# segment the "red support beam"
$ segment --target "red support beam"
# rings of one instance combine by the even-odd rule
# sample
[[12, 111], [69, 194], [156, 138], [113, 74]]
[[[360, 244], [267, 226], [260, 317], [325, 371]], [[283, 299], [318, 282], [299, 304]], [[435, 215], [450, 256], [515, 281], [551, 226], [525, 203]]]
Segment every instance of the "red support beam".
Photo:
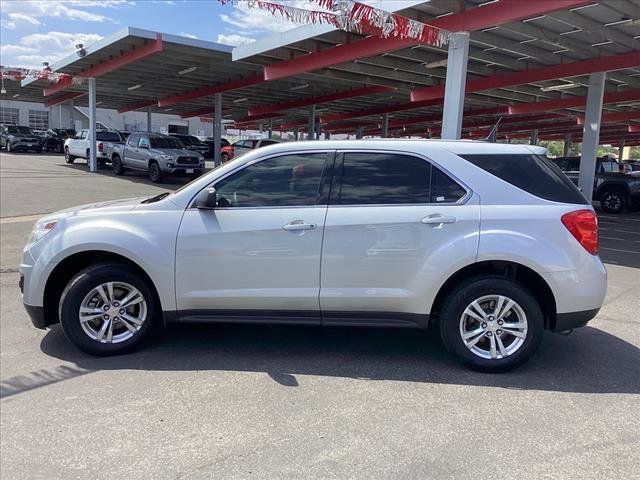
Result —
[[[476, 31], [546, 14], [558, 10], [564, 10], [584, 5], [593, 2], [582, 0], [502, 0], [490, 4], [428, 21], [427, 24], [449, 31]], [[410, 39], [382, 38], [377, 36], [372, 36], [361, 40], [341, 45], [322, 51], [308, 54], [298, 58], [264, 66], [264, 72], [265, 80], [276, 80], [320, 69], [417, 45], [417, 41]]]
[[290, 109], [312, 105], [325, 103], [339, 100], [375, 94], [392, 92], [396, 90], [395, 88], [386, 86], [367, 86], [363, 87], [330, 94], [275, 104], [251, 108], [248, 112], [248, 116], [253, 116], [277, 112]]
[[70, 92], [54, 98], [47, 100], [45, 100], [44, 105], [46, 107], [50, 107], [81, 96], [87, 95], [87, 92]]
[[[163, 51], [163, 47], [162, 34], [157, 32], [155, 41], [143, 45], [112, 59], [82, 71], [77, 76], [84, 78], [96, 78], [116, 70], [124, 66], [137, 61], [154, 54]], [[67, 88], [73, 83], [71, 78], [57, 83], [43, 91], [43, 96], [48, 96], [58, 92]]]
[[335, 121], [374, 115], [380, 115], [382, 114], [415, 109], [438, 105], [442, 103], [439, 99], [438, 101], [415, 102], [411, 103], [399, 104], [387, 107], [378, 107], [352, 112], [328, 115], [320, 117], [320, 123], [330, 123]]
[[158, 100], [158, 106], [161, 107], [168, 106], [211, 95], [222, 92], [246, 87], [260, 83], [264, 81], [263, 73], [261, 73], [245, 78], [236, 80], [220, 84], [205, 87], [195, 90], [189, 92], [185, 92], [164, 98]]
[[[636, 119], [640, 119], [640, 111], [624, 111], [626, 112], [606, 113], [601, 114], [601, 124], [606, 123], [614, 123], [625, 122], [629, 120]], [[577, 125], [584, 125], [584, 116], [577, 117]]]
[[[628, 68], [634, 68], [640, 66], [640, 51], [633, 51], [628, 53], [561, 64], [534, 69], [514, 72], [466, 81], [465, 93], [469, 93], [524, 84], [529, 83], [589, 74], [594, 72], [611, 71]], [[416, 102], [420, 101], [443, 100], [445, 87], [439, 86], [419, 88], [411, 92], [411, 101]]]
[[628, 126], [628, 132], [633, 133], [640, 133], [640, 124], [634, 124]]
[[151, 100], [147, 101], [142, 101], [134, 103], [121, 106], [117, 110], [118, 113], [123, 113], [138, 110], [146, 107], [153, 106], [157, 105], [157, 100]]
[[211, 114], [215, 112], [215, 109], [212, 107], [208, 107], [206, 108], [202, 108], [202, 109], [186, 112], [179, 114], [180, 118], [189, 118], [193, 117], [206, 115]]
[[[518, 104], [509, 107], [509, 114], [525, 114], [537, 112], [542, 112], [560, 109], [580, 107], [584, 107], [586, 104], [587, 96], [577, 96], [568, 98], [545, 101]], [[603, 100], [603, 104], [611, 104], [631, 101], [640, 100], [640, 89], [621, 92], [615, 92], [605, 93]]]

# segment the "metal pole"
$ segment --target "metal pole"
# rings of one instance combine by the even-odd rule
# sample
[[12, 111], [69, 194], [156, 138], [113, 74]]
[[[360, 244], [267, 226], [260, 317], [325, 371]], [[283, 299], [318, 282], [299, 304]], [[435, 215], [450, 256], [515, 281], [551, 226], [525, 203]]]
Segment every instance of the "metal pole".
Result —
[[147, 110], [147, 132], [151, 132], [152, 130], [152, 118], [151, 107], [148, 107]]
[[565, 136], [563, 148], [563, 156], [565, 157], [569, 156], [569, 154], [571, 146], [572, 138], [571, 133], [566, 133]]
[[390, 114], [386, 113], [383, 115], [382, 122], [382, 137], [386, 139], [389, 135], [389, 115]]
[[606, 73], [604, 72], [599, 72], [590, 74], [584, 124], [579, 179], [579, 187], [587, 200], [591, 202], [592, 198], [596, 165], [597, 148], [599, 143], [599, 137]]
[[358, 127], [356, 131], [356, 139], [362, 139], [364, 135], [364, 131], [363, 127]]
[[624, 160], [624, 156], [625, 140], [623, 137], [620, 141], [618, 148], [619, 150], [618, 160], [620, 161]]
[[315, 136], [315, 124], [316, 106], [312, 104], [309, 119], [308, 132], [307, 139], [309, 140], [313, 140]]
[[89, 105], [89, 159], [88, 157], [89, 169], [92, 173], [97, 171], [96, 142], [96, 78], [89, 78], [88, 81]]
[[538, 129], [535, 129], [531, 131], [530, 141], [530, 145], [537, 145], [538, 143]]
[[299, 128], [296, 127], [294, 130], [294, 140], [297, 141], [299, 140]]
[[214, 166], [220, 165], [221, 161], [221, 146], [222, 124], [222, 117], [221, 113], [222, 107], [222, 93], [216, 93], [214, 97]]
[[268, 122], [268, 138], [271, 139], [272, 139], [273, 135], [273, 122], [271, 118], [270, 118]]
[[451, 35], [448, 52], [448, 58], [446, 78], [441, 139], [460, 139], [463, 114], [469, 45], [469, 39], [470, 37], [468, 32], [456, 32]]

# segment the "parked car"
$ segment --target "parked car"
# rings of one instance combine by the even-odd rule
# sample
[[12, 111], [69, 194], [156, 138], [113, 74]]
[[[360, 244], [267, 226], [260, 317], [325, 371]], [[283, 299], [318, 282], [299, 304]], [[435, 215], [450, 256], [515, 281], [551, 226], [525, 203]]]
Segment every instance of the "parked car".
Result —
[[[594, 180], [593, 199], [600, 202], [601, 207], [605, 212], [615, 214], [620, 213], [626, 208], [634, 211], [640, 207], [640, 177], [624, 174], [620, 163], [609, 157], [597, 157], [596, 162], [596, 168]], [[558, 157], [552, 161], [571, 179], [574, 184], [578, 185], [580, 162], [580, 157]]]
[[624, 162], [620, 164], [621, 166], [621, 170], [625, 173], [631, 174], [632, 173], [636, 172], [640, 172], [640, 162], [636, 161], [632, 161], [628, 162]]
[[247, 140], [239, 140], [232, 145], [236, 157], [244, 154], [252, 150], [260, 148], [266, 146], [273, 145], [279, 143], [277, 140], [267, 139], [251, 139]]
[[[225, 138], [221, 138], [221, 162], [225, 163], [230, 160], [234, 157], [234, 150], [229, 141]], [[214, 158], [215, 146], [215, 142], [213, 137], [207, 137], [203, 142], [209, 146], [209, 150], [205, 158]]]
[[177, 134], [171, 133], [170, 136], [175, 138], [179, 140], [183, 145], [185, 149], [195, 151], [202, 155], [203, 157], [207, 155], [209, 151], [209, 146], [194, 136], [190, 135]]
[[[501, 371], [517, 366], [533, 355], [542, 339], [544, 329], [562, 333], [584, 325], [597, 314], [606, 294], [606, 271], [598, 255], [597, 219], [593, 209], [578, 190], [545, 155], [542, 147], [459, 141], [421, 141], [365, 140], [286, 143], [252, 151], [214, 170], [173, 193], [83, 206], [48, 215], [37, 222], [24, 252], [20, 270], [24, 304], [36, 327], [43, 328], [60, 321], [66, 337], [82, 351], [98, 355], [117, 354], [134, 348], [156, 328], [170, 322], [269, 322], [305, 325], [389, 326], [423, 328], [436, 323], [446, 347], [465, 363], [482, 371]], [[148, 135], [131, 134], [140, 140]]]
[[52, 128], [44, 132], [43, 139], [43, 152], [51, 152], [64, 153], [64, 142], [69, 138], [74, 137], [76, 133], [75, 130], [69, 129]]
[[5, 148], [7, 152], [28, 151], [41, 152], [43, 148], [43, 140], [34, 133], [31, 128], [24, 126], [4, 125], [0, 127], [0, 144]]
[[132, 132], [124, 131], [119, 131], [120, 134], [124, 141], [125, 140], [128, 138], [131, 133]]
[[[112, 130], [96, 130], [96, 156], [98, 164], [103, 165], [110, 160], [113, 147], [124, 142], [118, 131]], [[67, 139], [64, 144], [65, 161], [70, 164], [74, 163], [75, 159], [80, 158], [85, 159], [88, 163], [89, 155], [89, 129], [84, 129], [77, 133], [75, 137]]]
[[119, 144], [114, 146], [111, 156], [112, 169], [116, 175], [123, 175], [127, 169], [145, 171], [153, 183], [160, 183], [165, 175], [185, 175], [198, 176], [204, 171], [205, 165], [203, 156], [197, 152], [185, 149], [180, 141], [170, 136], [151, 133], [132, 133], [128, 138], [125, 144]]

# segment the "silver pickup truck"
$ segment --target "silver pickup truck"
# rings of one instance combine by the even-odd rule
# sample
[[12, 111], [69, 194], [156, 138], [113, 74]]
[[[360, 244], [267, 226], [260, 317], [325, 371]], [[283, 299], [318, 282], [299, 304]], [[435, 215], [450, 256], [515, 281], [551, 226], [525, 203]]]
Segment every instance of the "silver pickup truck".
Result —
[[187, 175], [195, 177], [200, 175], [204, 170], [205, 166], [204, 157], [197, 152], [185, 149], [179, 140], [166, 135], [151, 133], [132, 133], [123, 145], [114, 145], [111, 155], [113, 170], [116, 175], [123, 175], [127, 169], [142, 171], [147, 173], [151, 181], [155, 183], [161, 183], [164, 175]]

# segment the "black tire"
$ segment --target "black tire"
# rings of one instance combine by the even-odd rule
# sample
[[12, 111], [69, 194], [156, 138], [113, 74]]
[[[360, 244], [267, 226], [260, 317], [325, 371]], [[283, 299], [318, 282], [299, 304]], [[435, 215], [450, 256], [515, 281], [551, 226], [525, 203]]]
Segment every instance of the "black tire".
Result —
[[125, 174], [125, 169], [123, 165], [119, 156], [115, 155], [112, 159], [112, 165], [113, 171], [115, 175], [121, 176]]
[[[121, 354], [132, 350], [148, 337], [156, 325], [159, 325], [160, 309], [156, 296], [151, 288], [143, 278], [126, 265], [116, 264], [97, 264], [81, 271], [71, 280], [61, 295], [59, 310], [62, 328], [66, 337], [78, 348], [88, 354], [101, 356]], [[86, 333], [81, 325], [79, 314], [81, 305], [85, 297], [96, 287], [107, 282], [124, 282], [136, 288], [142, 295], [146, 303], [146, 318], [135, 334], [129, 338], [119, 343], [104, 343], [92, 338]]]
[[159, 166], [157, 162], [152, 162], [149, 164], [148, 175], [150, 180], [154, 183], [162, 183], [162, 173]]
[[[544, 323], [542, 311], [536, 299], [528, 289], [515, 281], [500, 276], [485, 275], [472, 278], [456, 287], [444, 300], [440, 312], [440, 331], [444, 346], [464, 364], [475, 370], [486, 372], [501, 372], [510, 370], [520, 365], [529, 359], [535, 352], [539, 345], [543, 335]], [[465, 345], [461, 332], [462, 317], [465, 310], [473, 301], [489, 295], [500, 295], [513, 299], [526, 315], [527, 329], [524, 340], [521, 345], [510, 354], [501, 358], [485, 358], [475, 353]], [[490, 337], [484, 338], [487, 334], [482, 334], [477, 345], [489, 343]], [[517, 341], [517, 337], [503, 336], [508, 343]], [[509, 315], [504, 318], [510, 318], [514, 311], [508, 311]], [[507, 342], [506, 348], [510, 348]], [[496, 328], [501, 328], [495, 324]]]
[[229, 159], [229, 155], [226, 153], [222, 153], [221, 157], [221, 161], [222, 163], [226, 163]]
[[65, 150], [65, 162], [68, 164], [73, 164], [75, 159], [75, 157], [71, 155], [70, 155], [68, 147], [66, 147]]
[[606, 190], [601, 194], [600, 199], [601, 207], [606, 213], [615, 214], [621, 213], [625, 208], [627, 204], [627, 200], [626, 195], [623, 191], [619, 190]]
[[7, 152], [11, 152], [12, 150], [11, 151], [11, 146], [10, 142], [7, 142], [5, 147]]

